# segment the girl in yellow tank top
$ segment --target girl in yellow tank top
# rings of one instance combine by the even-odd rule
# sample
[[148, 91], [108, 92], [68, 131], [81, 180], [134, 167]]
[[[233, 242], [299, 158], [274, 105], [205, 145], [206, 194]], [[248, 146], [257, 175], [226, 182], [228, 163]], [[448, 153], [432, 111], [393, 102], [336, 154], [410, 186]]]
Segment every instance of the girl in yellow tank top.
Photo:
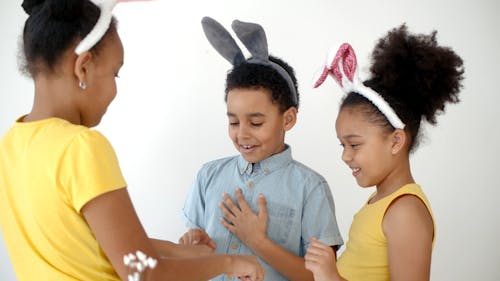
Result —
[[420, 125], [423, 118], [432, 124], [436, 124], [436, 114], [445, 110], [445, 102], [459, 102], [458, 95], [463, 77], [462, 59], [449, 48], [438, 46], [435, 31], [430, 35], [410, 34], [404, 24], [392, 30], [377, 43], [372, 55], [371, 78], [363, 83], [358, 78], [356, 57], [352, 47], [345, 43], [334, 49], [314, 87], [321, 85], [330, 73], [345, 93], [336, 121], [336, 132], [343, 148], [342, 159], [350, 168], [358, 184], [362, 187], [376, 186], [375, 191], [354, 218], [345, 250], [336, 262], [335, 250], [313, 239], [305, 257], [307, 268], [312, 271], [316, 281], [331, 280], [429, 280], [432, 250], [435, 237], [435, 225], [430, 205], [420, 186], [416, 184], [410, 169], [409, 154], [418, 146]]

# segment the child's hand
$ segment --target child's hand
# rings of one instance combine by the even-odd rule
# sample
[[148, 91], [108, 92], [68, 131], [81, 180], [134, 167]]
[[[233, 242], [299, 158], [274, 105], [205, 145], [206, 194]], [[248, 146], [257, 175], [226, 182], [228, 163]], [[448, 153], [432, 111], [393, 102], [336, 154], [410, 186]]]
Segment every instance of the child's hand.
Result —
[[186, 251], [191, 255], [188, 257], [195, 257], [209, 255], [213, 254], [215, 249], [208, 245], [204, 244], [199, 244], [201, 245], [185, 245], [182, 247], [186, 247]]
[[244, 281], [260, 281], [264, 280], [265, 272], [264, 268], [260, 264], [257, 260], [255, 256], [249, 255], [231, 255], [231, 264], [230, 266], [231, 270], [226, 274], [228, 279], [237, 278]]
[[252, 248], [267, 237], [266, 234], [268, 217], [265, 198], [263, 195], [259, 195], [258, 202], [258, 214], [254, 213], [244, 198], [241, 189], [236, 189], [236, 197], [238, 206], [234, 204], [230, 197], [227, 194], [223, 194], [225, 205], [222, 201], [219, 206], [222, 211], [224, 216], [221, 220], [222, 224], [231, 232], [236, 235], [239, 239], [249, 247]]
[[305, 267], [313, 273], [314, 279], [316, 281], [326, 281], [339, 280], [340, 276], [337, 269], [336, 264], [336, 258], [333, 249], [329, 246], [323, 243], [319, 242], [316, 238], [312, 238], [311, 243], [307, 250], [305, 257]]
[[189, 229], [179, 240], [179, 244], [188, 245], [205, 245], [212, 249], [212, 251], [216, 249], [216, 244], [203, 229]]

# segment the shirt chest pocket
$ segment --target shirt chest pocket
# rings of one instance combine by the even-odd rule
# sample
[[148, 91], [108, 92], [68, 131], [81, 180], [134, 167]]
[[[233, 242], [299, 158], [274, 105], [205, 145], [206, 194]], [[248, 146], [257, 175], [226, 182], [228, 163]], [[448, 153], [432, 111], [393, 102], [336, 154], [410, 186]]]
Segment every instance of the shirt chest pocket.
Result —
[[287, 242], [294, 223], [296, 214], [296, 210], [284, 204], [271, 201], [267, 201], [268, 221], [267, 235], [272, 240], [277, 243], [283, 245]]

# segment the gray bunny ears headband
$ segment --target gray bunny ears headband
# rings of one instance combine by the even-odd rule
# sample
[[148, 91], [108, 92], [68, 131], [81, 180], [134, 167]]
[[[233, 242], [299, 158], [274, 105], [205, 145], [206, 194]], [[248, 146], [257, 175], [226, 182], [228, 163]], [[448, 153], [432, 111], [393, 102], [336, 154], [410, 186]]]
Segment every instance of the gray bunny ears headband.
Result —
[[269, 54], [266, 36], [263, 28], [259, 24], [239, 21], [235, 19], [232, 24], [232, 29], [240, 40], [245, 46], [252, 56], [247, 60], [238, 46], [236, 42], [227, 30], [223, 26], [213, 19], [205, 16], [202, 20], [202, 26], [205, 34], [208, 40], [215, 49], [228, 61], [235, 67], [245, 62], [248, 63], [268, 66], [275, 70], [286, 82], [291, 93], [293, 102], [297, 104], [297, 95], [295, 86], [292, 79], [286, 70], [279, 65], [269, 60]]

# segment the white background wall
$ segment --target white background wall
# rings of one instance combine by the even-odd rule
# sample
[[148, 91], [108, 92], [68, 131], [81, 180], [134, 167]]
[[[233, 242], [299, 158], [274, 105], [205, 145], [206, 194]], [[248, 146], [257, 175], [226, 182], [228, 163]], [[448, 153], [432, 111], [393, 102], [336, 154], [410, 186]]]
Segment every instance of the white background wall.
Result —
[[[432, 262], [432, 280], [500, 280], [500, 230], [498, 201], [500, 194], [497, 176], [500, 139], [498, 111], [500, 100], [498, 69], [500, 62], [500, 2], [493, 0], [348, 1], [320, 0], [297, 1], [255, 0], [170, 1], [159, 0], [151, 3], [128, 3], [117, 6], [115, 13], [120, 22], [119, 30], [126, 50], [125, 63], [118, 80], [119, 93], [99, 127], [115, 147], [137, 211], [150, 236], [175, 241], [185, 231], [180, 214], [184, 198], [196, 171], [206, 161], [236, 153], [226, 134], [225, 106], [223, 98], [225, 72], [230, 66], [208, 45], [200, 25], [201, 16], [210, 15], [228, 27], [233, 19], [258, 22], [265, 27], [271, 52], [284, 58], [294, 67], [300, 84], [301, 104], [298, 123], [287, 137], [287, 142], [292, 145], [294, 157], [317, 170], [327, 178], [335, 198], [339, 225], [345, 239], [353, 215], [372, 191], [359, 188], [340, 158], [341, 150], [334, 133], [334, 122], [341, 93], [331, 79], [320, 90], [312, 90], [310, 86], [312, 75], [323, 61], [327, 49], [336, 41], [349, 40], [357, 51], [361, 66], [367, 67], [369, 54], [376, 40], [392, 28], [406, 22], [411, 31], [427, 33], [437, 28], [439, 42], [453, 47], [464, 60], [466, 72], [461, 103], [449, 106], [446, 113], [438, 118], [438, 127], [424, 127], [427, 138], [412, 158], [413, 172], [416, 179], [424, 188], [432, 204], [437, 223], [437, 239]], [[1, 1], [0, 6], [0, 135], [4, 134], [18, 116], [30, 111], [33, 93], [32, 81], [18, 74], [16, 61], [17, 43], [26, 17], [18, 1]], [[0, 242], [0, 280], [15, 280], [4, 244]]]

